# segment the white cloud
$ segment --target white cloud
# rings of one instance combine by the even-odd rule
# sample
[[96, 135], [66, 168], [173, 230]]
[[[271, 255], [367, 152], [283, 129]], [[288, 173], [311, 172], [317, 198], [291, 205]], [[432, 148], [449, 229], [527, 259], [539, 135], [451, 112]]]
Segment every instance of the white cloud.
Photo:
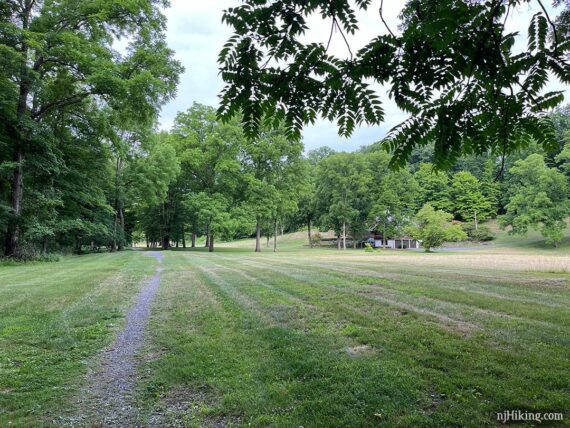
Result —
[[[171, 0], [171, 7], [165, 11], [168, 21], [167, 40], [170, 47], [175, 50], [177, 59], [182, 62], [186, 70], [181, 79], [177, 97], [162, 110], [160, 127], [167, 130], [172, 124], [176, 113], [187, 109], [194, 101], [215, 106], [219, 103], [217, 96], [224, 84], [218, 73], [217, 55], [222, 46], [231, 34], [231, 29], [220, 21], [224, 9], [240, 4], [239, 0], [211, 0], [200, 2], [193, 0]], [[386, 114], [385, 123], [379, 126], [357, 128], [350, 140], [338, 136], [335, 125], [322, 120], [304, 130], [304, 140], [307, 150], [326, 145], [340, 151], [350, 151], [382, 139], [389, 130], [407, 117], [400, 111], [381, 89], [379, 93], [383, 100]], [[347, 35], [350, 48], [354, 52], [362, 47], [380, 31], [387, 33], [379, 19], [377, 5], [373, 5], [367, 12], [358, 12], [360, 30], [354, 35]], [[521, 50], [526, 47], [527, 27], [531, 17], [537, 11], [528, 5], [523, 5], [512, 11], [507, 22], [508, 31], [518, 31], [520, 36], [514, 50]], [[330, 21], [323, 21], [319, 14], [309, 18], [310, 30], [306, 37], [311, 40], [326, 43], [330, 33]], [[393, 1], [384, 1], [384, 17], [393, 32], [397, 32], [398, 18], [403, 2]], [[331, 53], [347, 57], [348, 50], [344, 41], [339, 33], [335, 32], [330, 48]], [[548, 89], [555, 90], [565, 90], [564, 86], [557, 82], [553, 82]], [[548, 7], [552, 17], [556, 12]]]

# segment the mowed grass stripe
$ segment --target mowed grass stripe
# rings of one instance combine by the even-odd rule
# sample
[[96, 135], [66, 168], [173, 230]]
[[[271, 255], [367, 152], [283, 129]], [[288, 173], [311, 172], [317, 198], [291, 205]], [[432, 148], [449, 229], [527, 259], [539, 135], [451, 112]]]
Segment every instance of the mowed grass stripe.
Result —
[[[539, 294], [546, 295], [557, 294], [570, 295], [570, 277], [569, 273], [540, 271], [528, 272], [526, 261], [522, 261], [515, 258], [517, 262], [517, 269], [509, 270], [496, 261], [501, 261], [504, 257], [499, 255], [493, 258], [495, 266], [487, 264], [486, 258], [482, 260], [478, 254], [465, 255], [451, 252], [444, 254], [429, 254], [410, 252], [395, 252], [389, 255], [385, 255], [347, 252], [345, 257], [343, 252], [317, 250], [316, 253], [307, 252], [302, 260], [298, 255], [279, 253], [276, 258], [285, 262], [294, 262], [303, 261], [312, 265], [327, 266], [334, 266], [338, 263], [356, 268], [364, 268], [381, 272], [388, 277], [396, 277], [402, 274], [414, 276], [435, 276], [452, 280], [469, 278], [471, 283], [500, 284], [511, 289], [514, 293], [523, 284], [526, 291], [535, 291]], [[564, 261], [570, 271], [570, 259], [558, 257]], [[456, 263], [458, 259], [462, 260], [463, 265]], [[271, 259], [271, 253], [263, 255]], [[538, 290], [546, 290], [548, 293], [542, 293]], [[452, 259], [455, 266], [450, 266]], [[515, 283], [517, 288], [512, 288]]]
[[[342, 268], [324, 267], [311, 265], [306, 267], [314, 271], [318, 271], [335, 278], [342, 278], [356, 286], [368, 285], [391, 289], [412, 297], [436, 300], [460, 307], [472, 307], [474, 311], [479, 311], [478, 315], [486, 315], [501, 318], [508, 318], [529, 323], [539, 323], [546, 327], [570, 327], [570, 311], [567, 306], [562, 308], [550, 309], [539, 301], [525, 302], [507, 299], [498, 300], [494, 297], [478, 293], [472, 293], [469, 284], [459, 287], [453, 287], [453, 282], [425, 277], [422, 282], [415, 281], [402, 275], [400, 280], [388, 280], [384, 278], [372, 277], [364, 272], [344, 272]], [[255, 260], [249, 259], [249, 263], [261, 262], [275, 269], [281, 267], [280, 272], [285, 273], [285, 268], [297, 272], [297, 278], [301, 278], [307, 269], [299, 268], [299, 264], [277, 260], [259, 259]]]
[[[325, 300], [333, 300], [337, 302], [345, 302], [348, 295], [356, 306], [368, 306], [371, 300], [405, 312], [410, 311], [442, 328], [458, 332], [465, 333], [478, 328], [479, 326], [464, 319], [458, 314], [447, 314], [440, 311], [434, 311], [424, 306], [420, 307], [401, 299], [402, 295], [372, 296], [353, 289], [352, 286], [338, 277], [331, 277], [321, 274], [315, 279], [301, 269], [297, 275], [294, 269], [283, 270], [277, 269], [273, 266], [249, 260], [247, 264], [253, 267], [273, 286], [277, 287], [284, 281], [278, 281], [275, 272], [286, 278], [292, 278], [299, 281], [299, 289], [287, 281], [286, 289], [280, 289], [281, 292], [295, 293], [296, 298], [307, 296], [310, 288], [313, 292], [314, 300], [310, 301], [309, 305], [317, 305]], [[334, 306], [337, 311], [339, 306]]]
[[[401, 282], [409, 280], [416, 277], [430, 281], [437, 276], [439, 283], [445, 282], [457, 285], [459, 281], [468, 284], [470, 289], [485, 291], [491, 289], [508, 299], [513, 296], [525, 297], [547, 303], [555, 306], [560, 298], [570, 298], [570, 274], [549, 274], [546, 278], [544, 273], [498, 273], [486, 271], [477, 266], [470, 268], [482, 271], [474, 275], [465, 268], [458, 270], [445, 270], [444, 274], [438, 269], [433, 269], [422, 266], [415, 266], [413, 262], [414, 258], [409, 259], [407, 263], [403, 263], [395, 257], [386, 264], [379, 264], [374, 258], [367, 262], [356, 262], [350, 258], [336, 261], [329, 258], [304, 259], [285, 257], [276, 257], [279, 262], [320, 269], [324, 268], [358, 274], [364, 274]], [[538, 291], [537, 287], [547, 291]]]
[[[459, 334], [471, 334], [475, 326], [484, 329], [487, 338], [498, 346], [510, 349], [514, 352], [518, 352], [523, 340], [533, 343], [538, 342], [538, 347], [547, 346], [557, 347], [562, 353], [568, 344], [567, 329], [555, 325], [524, 319], [520, 320], [513, 316], [508, 316], [464, 305], [451, 304], [441, 301], [434, 301], [431, 310], [426, 303], [431, 301], [427, 298], [422, 298], [420, 303], [417, 297], [410, 297], [401, 294], [393, 297], [370, 296], [363, 292], [361, 287], [356, 291], [349, 285], [339, 285], [338, 279], [328, 279], [325, 284], [319, 285], [321, 279], [311, 279], [311, 274], [302, 269], [297, 274], [295, 269], [289, 268], [285, 271], [272, 267], [268, 268], [274, 272], [266, 274], [267, 279], [273, 277], [276, 272], [300, 281], [303, 285], [299, 291], [299, 295], [307, 294], [307, 284], [316, 285], [317, 301], [330, 297], [330, 293], [325, 290], [332, 288], [338, 292], [352, 296], [357, 295], [366, 300], [375, 300], [399, 310], [395, 313], [412, 312], [422, 319]], [[355, 305], [366, 306], [364, 301], [360, 300]], [[253, 262], [249, 260], [247, 264], [254, 265], [259, 261]], [[288, 284], [288, 290], [293, 286]]]
[[[191, 358], [175, 360], [180, 364], [184, 364], [188, 368], [178, 371], [182, 380], [192, 383], [191, 388], [219, 392], [221, 403], [208, 405], [201, 416], [206, 419], [216, 413], [217, 406], [239, 418], [249, 415], [266, 415], [252, 417], [248, 420], [258, 427], [293, 420], [313, 427], [319, 421], [344, 420], [345, 424], [354, 419], [354, 412], [362, 412], [359, 403], [362, 384], [371, 384], [367, 389], [378, 390], [374, 400], [377, 404], [389, 397], [409, 400], [409, 414], [415, 413], [416, 400], [409, 399], [415, 396], [404, 388], [386, 394], [385, 382], [380, 382], [367, 370], [362, 370], [362, 362], [353, 362], [339, 347], [347, 341], [343, 336], [333, 332], [318, 335], [266, 324], [259, 314], [250, 314], [257, 309], [244, 304], [243, 298], [240, 294], [223, 290], [228, 284], [216, 284], [220, 277], [198, 274], [184, 289], [191, 289], [196, 280], [207, 284], [223, 303], [224, 312], [232, 316], [215, 317], [210, 322], [216, 324], [223, 320], [225, 333], [222, 338], [211, 334], [197, 334], [194, 316], [186, 321], [193, 333], [188, 342], [169, 343], [176, 335], [167, 330], [169, 323], [161, 323], [156, 327], [162, 330], [157, 336], [161, 344], [168, 344], [172, 355], [187, 350]], [[211, 271], [212, 263], [199, 256], [191, 261], [185, 260], [191, 270], [195, 272], [202, 266]], [[172, 357], [156, 365], [158, 369], [174, 366]], [[344, 364], [357, 365], [348, 371], [338, 369]], [[201, 304], [188, 295], [189, 305]], [[391, 382], [398, 384], [408, 376], [401, 376]], [[375, 421], [371, 409], [366, 419]], [[349, 372], [354, 377], [349, 380], [344, 376]], [[179, 302], [183, 296], [176, 292], [176, 298]], [[341, 338], [342, 344], [336, 344], [336, 338]], [[214, 371], [208, 369], [213, 365], [217, 367]], [[332, 377], [334, 383], [325, 380]], [[339, 354], [343, 357], [338, 361]]]
[[[254, 268], [254, 272], [259, 276], [256, 281], [265, 281], [265, 287], [271, 288], [277, 292], [287, 294], [303, 302], [307, 306], [314, 308], [322, 301], [332, 301], [336, 302], [334, 309], [339, 310], [338, 303], [345, 302], [348, 294], [357, 306], [366, 306], [371, 298], [367, 295], [362, 295], [354, 291], [336, 278], [333, 286], [330, 279], [323, 275], [316, 280], [311, 280], [304, 275], [299, 283], [299, 288], [296, 292], [296, 287], [289, 282], [289, 278], [300, 279], [299, 275], [294, 274], [291, 269], [287, 271], [276, 269], [272, 266], [261, 263], [257, 261], [248, 260], [247, 265]], [[373, 299], [397, 308], [413, 311], [430, 321], [447, 326], [458, 327], [458, 331], [464, 331], [477, 328], [477, 326], [462, 320], [450, 317], [439, 312], [433, 312], [428, 309], [392, 299], [378, 297]], [[306, 302], [301, 298], [308, 296], [309, 289], [314, 290], [313, 299]], [[288, 285], [284, 288], [280, 288], [284, 283]], [[238, 269], [229, 268], [233, 271]]]
[[[297, 310], [287, 312], [277, 325], [259, 325], [259, 315], [254, 313], [255, 327], [249, 324], [248, 333], [265, 338], [264, 331], [272, 331], [270, 341], [255, 344], [270, 353], [265, 356], [268, 366], [275, 362], [270, 358], [275, 348], [275, 335], [295, 337], [295, 348], [303, 358], [311, 360], [314, 354], [324, 352], [331, 360], [333, 367], [338, 367], [347, 357], [342, 348], [358, 344], [372, 345], [372, 354], [356, 360], [367, 367], [366, 373], [377, 381], [387, 368], [397, 373], [396, 378], [414, 380], [400, 392], [393, 389], [399, 382], [384, 384], [385, 391], [381, 396], [388, 402], [394, 402], [394, 407], [379, 405], [379, 413], [386, 414], [387, 425], [408, 426], [410, 422], [419, 426], [437, 423], [450, 425], [451, 421], [464, 420], [479, 426], [492, 425], [488, 415], [496, 403], [513, 401], [513, 390], [519, 390], [518, 399], [521, 404], [528, 405], [529, 396], [520, 393], [525, 382], [534, 382], [533, 387], [527, 390], [537, 393], [534, 387], [539, 377], [536, 371], [518, 376], [505, 371], [507, 362], [518, 371], [530, 368], [542, 373], [542, 379], [548, 386], [547, 400], [554, 406], [564, 402], [563, 387], [559, 376], [543, 377], [548, 365], [542, 358], [545, 352], [553, 352], [552, 348], [527, 350], [516, 358], [510, 357], [511, 351], [499, 345], [493, 347], [486, 331], [467, 338], [437, 323], [426, 323], [426, 317], [396, 312], [393, 306], [379, 304], [363, 297], [339, 292], [351, 289], [350, 281], [318, 272], [304, 271], [305, 279], [291, 277], [291, 268], [287, 266], [287, 272], [276, 272], [273, 266], [260, 266], [261, 258], [231, 257], [201, 254], [195, 258], [190, 255], [183, 257], [190, 270], [196, 265], [217, 266], [216, 272], [222, 276], [226, 265], [225, 283], [221, 286], [239, 288], [240, 300], [245, 294], [256, 303], [248, 308], [237, 302], [233, 302], [241, 311], [263, 311], [269, 314], [276, 305], [271, 305], [267, 288], [275, 289], [276, 297], [286, 293], [307, 303]], [[253, 408], [243, 403], [233, 410], [242, 409], [242, 419], [256, 426], [277, 425], [276, 420], [298, 423], [314, 420], [306, 413], [299, 419], [295, 419], [295, 410], [286, 411], [278, 405], [281, 416], [277, 417], [267, 409]], [[320, 425], [337, 426], [340, 419], [335, 419], [332, 409], [343, 410], [336, 417], [351, 411], [336, 404], [323, 413], [322, 407], [325, 403], [317, 400], [310, 403], [315, 415], [329, 415], [320, 421]], [[399, 394], [403, 391], [416, 398], [416, 410], [412, 411], [400, 402]], [[336, 384], [350, 396], [353, 368], [344, 367], [345, 384]], [[364, 426], [378, 423], [375, 416], [365, 412], [354, 418]], [[321, 395], [326, 394], [327, 372], [311, 372], [318, 379]], [[365, 382], [356, 388], [369, 400], [374, 396], [374, 387]], [[232, 397], [243, 395], [242, 400], [257, 400], [239, 387], [240, 394], [230, 387]], [[211, 411], [211, 416], [228, 408], [223, 403]], [[297, 402], [288, 408], [310, 410]], [[271, 381], [265, 381], [256, 388], [271, 388]], [[323, 338], [329, 338], [320, 349], [313, 348]], [[287, 317], [301, 317], [303, 322], [290, 321]], [[223, 388], [217, 392], [223, 397], [229, 392]], [[289, 360], [300, 364], [298, 354]], [[457, 396], [461, 396], [462, 406], [457, 406]], [[328, 288], [332, 281], [338, 289]], [[225, 299], [233, 293], [222, 292]], [[246, 416], [264, 414], [263, 418]], [[552, 360], [562, 365], [565, 360]], [[212, 288], [217, 289], [217, 284], [211, 283]], [[235, 317], [239, 321], [243, 314]]]

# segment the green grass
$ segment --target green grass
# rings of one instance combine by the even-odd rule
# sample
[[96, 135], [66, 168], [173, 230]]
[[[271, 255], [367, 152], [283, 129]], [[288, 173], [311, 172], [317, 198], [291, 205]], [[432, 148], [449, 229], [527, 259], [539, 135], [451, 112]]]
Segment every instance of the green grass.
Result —
[[537, 256], [499, 245], [487, 255], [480, 250], [432, 254], [386, 251], [368, 255], [362, 251], [300, 250], [301, 234], [286, 237], [279, 253], [253, 254], [251, 240], [228, 244], [212, 255], [201, 250], [170, 252], [165, 259], [165, 272], [151, 327], [156, 359], [147, 364], [140, 392], [149, 406], [168, 410], [168, 402], [193, 401], [184, 412], [170, 411], [170, 417], [191, 426], [202, 426], [221, 421], [229, 424], [259, 426], [495, 426], [494, 413], [509, 409], [559, 413], [570, 408], [568, 385], [569, 361], [570, 293], [567, 274], [559, 266], [568, 266], [570, 259], [564, 249], [551, 251], [545, 261], [536, 265]]
[[143, 277], [153, 272], [155, 260], [130, 252], [68, 257], [57, 263], [38, 263], [0, 267], [0, 426], [35, 426], [49, 424], [68, 406], [68, 401], [77, 390], [79, 375], [84, 373], [91, 358], [112, 340], [113, 333], [121, 327], [125, 311], [130, 305]]
[[[147, 344], [141, 362], [137, 396], [143, 410], [142, 422], [162, 426], [305, 426], [382, 426], [397, 427], [496, 426], [495, 412], [514, 409], [538, 412], [568, 412], [570, 401], [568, 386], [570, 367], [570, 292], [569, 281], [570, 252], [566, 246], [556, 250], [541, 246], [537, 236], [520, 245], [508, 245], [510, 237], [502, 236], [489, 248], [428, 254], [410, 251], [382, 251], [367, 254], [361, 250], [306, 249], [304, 232], [280, 238], [279, 252], [253, 253], [252, 239], [219, 245], [213, 254], [202, 248], [164, 252], [162, 282], [154, 303]], [[30, 425], [55, 421], [79, 383], [77, 375], [86, 371], [86, 363], [111, 340], [111, 333], [117, 329], [141, 279], [155, 268], [154, 261], [138, 252], [66, 258], [60, 263], [0, 268], [0, 427], [10, 420]]]

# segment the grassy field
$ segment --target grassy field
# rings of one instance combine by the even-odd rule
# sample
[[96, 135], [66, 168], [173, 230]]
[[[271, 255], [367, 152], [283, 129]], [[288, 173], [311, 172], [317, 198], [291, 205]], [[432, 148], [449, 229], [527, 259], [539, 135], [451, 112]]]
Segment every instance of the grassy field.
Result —
[[[503, 236], [492, 246], [428, 254], [410, 251], [382, 251], [374, 253], [303, 248], [303, 233], [283, 237], [279, 252], [252, 253], [252, 240], [220, 245], [214, 254], [199, 249], [164, 252], [161, 284], [153, 306], [146, 344], [142, 353], [136, 395], [141, 410], [138, 418], [142, 426], [398, 426], [496, 426], [495, 412], [514, 409], [538, 412], [564, 412], [568, 425], [570, 404], [570, 247], [567, 241], [559, 250], [550, 249], [533, 236], [523, 241]], [[81, 383], [87, 364], [96, 364], [98, 351], [110, 342], [140, 284], [155, 269], [155, 261], [136, 252], [65, 258], [61, 263], [0, 267], [0, 425], [58, 425], [58, 418]]]
[[154, 271], [154, 261], [133, 252], [67, 257], [56, 263], [43, 263], [14, 266], [0, 266], [0, 427], [19, 426], [58, 425], [58, 417], [69, 405], [68, 400], [77, 392], [79, 385], [78, 380], [85, 371], [93, 356], [112, 340], [114, 333], [121, 328], [125, 311], [131, 304], [142, 279]]

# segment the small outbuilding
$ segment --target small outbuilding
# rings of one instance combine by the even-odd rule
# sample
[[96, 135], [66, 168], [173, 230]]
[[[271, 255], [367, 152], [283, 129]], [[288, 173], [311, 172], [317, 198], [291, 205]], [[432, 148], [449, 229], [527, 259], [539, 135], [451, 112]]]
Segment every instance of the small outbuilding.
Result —
[[377, 230], [377, 225], [375, 225], [369, 229], [370, 234], [369, 235], [368, 242], [375, 248], [405, 249], [419, 249], [421, 245], [419, 241], [407, 235], [397, 235], [391, 236], [387, 234], [385, 238], [382, 232]]

